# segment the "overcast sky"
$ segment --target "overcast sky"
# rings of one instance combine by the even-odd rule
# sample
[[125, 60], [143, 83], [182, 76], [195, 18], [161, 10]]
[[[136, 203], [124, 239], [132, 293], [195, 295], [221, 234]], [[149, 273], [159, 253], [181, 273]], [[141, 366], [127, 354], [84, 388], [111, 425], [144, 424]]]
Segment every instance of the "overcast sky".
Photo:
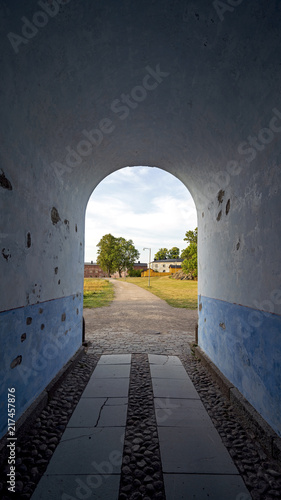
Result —
[[85, 262], [96, 261], [97, 257], [97, 245], [103, 235], [110, 233], [116, 237], [123, 237], [127, 240], [132, 239], [135, 246], [140, 253], [140, 261], [146, 263], [149, 259], [149, 250], [143, 251], [143, 247], [151, 248], [151, 259], [153, 260], [155, 253], [162, 247], [172, 248], [174, 246], [184, 249], [187, 245], [183, 240], [186, 231], [197, 227], [197, 216], [194, 202], [187, 188], [174, 176], [158, 168], [144, 167], [126, 167], [115, 172], [103, 180], [93, 192], [88, 204], [86, 213]]

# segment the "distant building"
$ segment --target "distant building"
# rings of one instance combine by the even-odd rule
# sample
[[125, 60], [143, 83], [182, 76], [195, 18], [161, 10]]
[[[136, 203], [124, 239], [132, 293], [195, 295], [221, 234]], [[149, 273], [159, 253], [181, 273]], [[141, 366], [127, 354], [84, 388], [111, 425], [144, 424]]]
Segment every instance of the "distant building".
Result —
[[170, 265], [169, 266], [169, 272], [173, 274], [181, 270], [182, 268], [182, 266], [180, 265], [176, 265], [172, 264]]
[[169, 259], [157, 260], [155, 259], [154, 261], [150, 263], [150, 267], [153, 271], [157, 271], [161, 273], [166, 272], [174, 272], [170, 270], [170, 266], [180, 266], [176, 269], [178, 270], [182, 267], [181, 266], [183, 259]]
[[[145, 263], [141, 263], [139, 260], [138, 262], [134, 264], [133, 269], [136, 270], [144, 270], [144, 272], [147, 268], [147, 264]], [[122, 277], [124, 277], [128, 276], [128, 271], [126, 270], [121, 273], [122, 275]], [[119, 278], [119, 272], [115, 272], [112, 276], [114, 278]]]
[[140, 263], [140, 261], [137, 262], [139, 263], [135, 263], [133, 267], [134, 270], [146, 270], [147, 268], [147, 263]]
[[89, 263], [90, 262], [85, 262], [84, 265], [84, 278], [100, 278], [109, 276], [100, 268], [100, 266], [92, 261]]
[[[85, 261], [84, 266], [84, 278], [97, 278], [108, 277], [108, 274], [102, 270], [98, 264], [91, 261], [90, 263]], [[133, 269], [138, 270], [146, 270], [147, 268], [147, 264], [145, 263], [140, 263], [140, 261], [136, 263], [135, 263], [133, 267]], [[113, 274], [112, 273], [112, 277], [119, 277], [119, 273], [117, 272]], [[121, 277], [125, 277], [125, 272], [123, 272]], [[126, 273], [126, 277], [128, 275], [127, 271]]]

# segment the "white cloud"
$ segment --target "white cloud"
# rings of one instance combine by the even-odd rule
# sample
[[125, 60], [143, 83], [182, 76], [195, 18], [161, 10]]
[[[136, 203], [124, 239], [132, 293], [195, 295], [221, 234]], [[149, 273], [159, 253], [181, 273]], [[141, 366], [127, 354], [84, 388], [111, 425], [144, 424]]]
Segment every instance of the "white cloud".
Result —
[[86, 216], [85, 261], [96, 261], [96, 245], [104, 234], [110, 233], [116, 236], [122, 236], [128, 239], [132, 239], [136, 247], [141, 253], [141, 261], [148, 261], [148, 251], [143, 252], [143, 247], [151, 247], [153, 257], [160, 247], [168, 247], [177, 246], [182, 250], [185, 246], [184, 238], [186, 230], [193, 229], [197, 226], [197, 218], [196, 211], [192, 197], [183, 184], [173, 176], [158, 168], [140, 167], [127, 167], [112, 174], [99, 184], [89, 200]]

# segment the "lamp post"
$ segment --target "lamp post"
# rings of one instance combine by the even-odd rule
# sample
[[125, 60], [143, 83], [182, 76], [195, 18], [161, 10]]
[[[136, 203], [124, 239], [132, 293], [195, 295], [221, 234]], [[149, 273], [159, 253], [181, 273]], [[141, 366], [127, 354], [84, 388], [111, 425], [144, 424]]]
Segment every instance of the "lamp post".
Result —
[[149, 280], [148, 281], [148, 287], [150, 287], [150, 270], [151, 254], [151, 248], [144, 247], [143, 250], [149, 250], [149, 263], [148, 276]]

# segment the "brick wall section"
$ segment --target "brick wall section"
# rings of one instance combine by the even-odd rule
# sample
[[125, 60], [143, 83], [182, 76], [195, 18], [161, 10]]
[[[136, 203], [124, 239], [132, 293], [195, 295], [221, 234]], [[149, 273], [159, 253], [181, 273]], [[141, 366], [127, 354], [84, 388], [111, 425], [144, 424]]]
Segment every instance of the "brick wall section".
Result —
[[[94, 263], [85, 263], [84, 266], [84, 278], [95, 278], [108, 277], [107, 273], [106, 273], [102, 270], [98, 264]], [[134, 265], [134, 269], [136, 270], [141, 269], [146, 269], [148, 264], [144, 263], [135, 263]], [[114, 277], [119, 277], [119, 273], [115, 273], [111, 276]], [[123, 272], [122, 275], [124, 274]]]
[[104, 272], [97, 264], [93, 263], [85, 263], [84, 266], [84, 278], [96, 278], [107, 277], [107, 273]]

